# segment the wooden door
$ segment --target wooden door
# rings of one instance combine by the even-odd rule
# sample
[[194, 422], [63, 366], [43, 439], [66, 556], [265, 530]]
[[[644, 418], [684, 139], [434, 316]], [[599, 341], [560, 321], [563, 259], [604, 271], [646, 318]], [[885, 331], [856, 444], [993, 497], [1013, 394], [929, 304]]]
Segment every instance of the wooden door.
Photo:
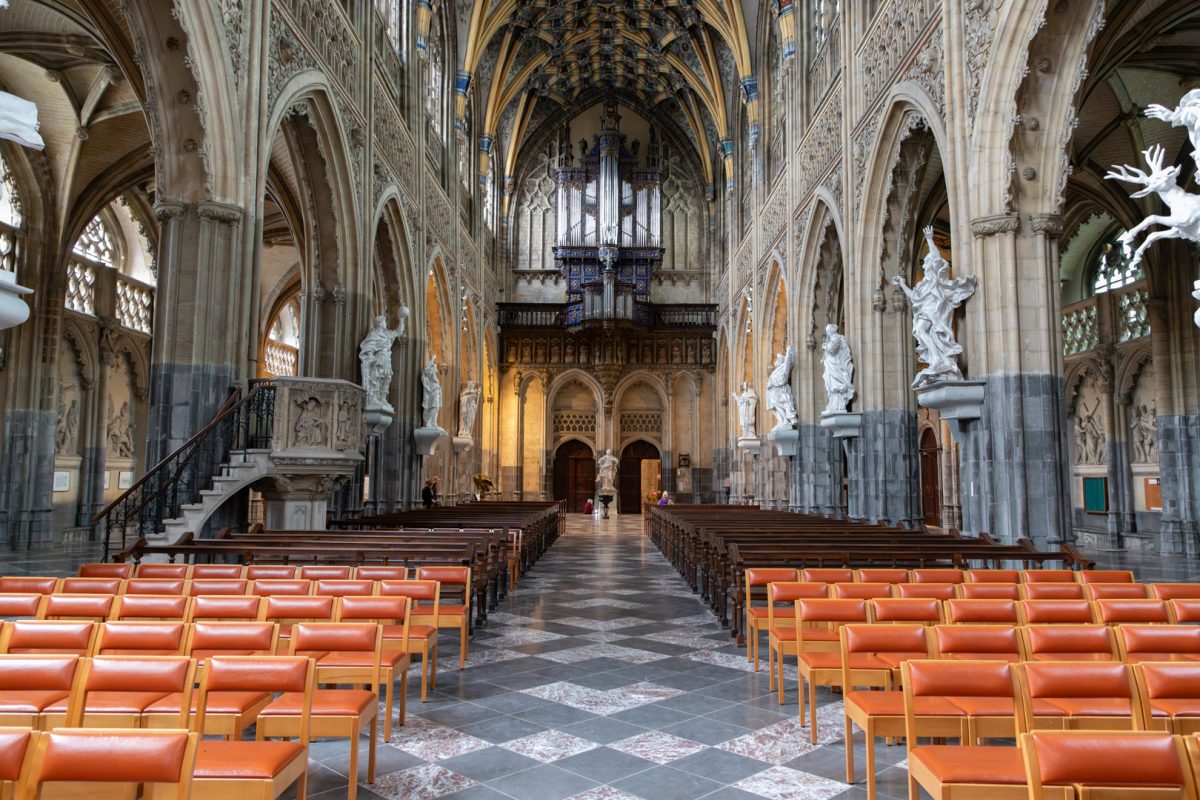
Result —
[[555, 454], [554, 467], [554, 496], [556, 500], [566, 500], [568, 512], [583, 512], [586, 501], [595, 494], [595, 461], [592, 449], [585, 444], [574, 439], [559, 447]]
[[920, 466], [922, 509], [926, 526], [941, 527], [941, 499], [939, 450], [936, 436], [931, 428], [925, 428], [920, 435]]
[[642, 494], [641, 461], [646, 460], [660, 460], [661, 456], [658, 449], [650, 443], [641, 440], [630, 443], [622, 452], [619, 465], [618, 480], [619, 500], [618, 511], [624, 514], [641, 514]]

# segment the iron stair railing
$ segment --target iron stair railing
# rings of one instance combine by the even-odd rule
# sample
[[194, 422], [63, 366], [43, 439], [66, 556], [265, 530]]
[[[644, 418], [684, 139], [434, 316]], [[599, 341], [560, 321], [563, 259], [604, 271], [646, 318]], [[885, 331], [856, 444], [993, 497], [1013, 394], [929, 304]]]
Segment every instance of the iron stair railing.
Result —
[[165, 520], [180, 516], [182, 505], [199, 502], [201, 490], [211, 488], [214, 480], [234, 452], [255, 449], [270, 447], [273, 429], [276, 385], [271, 380], [253, 381], [246, 394], [235, 386], [212, 420], [180, 447], [149, 470], [126, 491], [90, 519], [93, 534], [102, 529], [105, 561], [110, 558], [116, 537], [118, 551], [126, 547], [131, 536], [135, 540], [161, 531]]

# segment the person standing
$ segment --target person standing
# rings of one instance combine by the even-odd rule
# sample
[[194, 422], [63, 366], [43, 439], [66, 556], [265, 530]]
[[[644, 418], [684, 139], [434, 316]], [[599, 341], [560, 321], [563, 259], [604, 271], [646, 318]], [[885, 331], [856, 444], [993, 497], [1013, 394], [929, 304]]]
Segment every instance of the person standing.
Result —
[[436, 487], [433, 479], [427, 479], [422, 490], [421, 496], [424, 507], [428, 509], [433, 507], [436, 501]]

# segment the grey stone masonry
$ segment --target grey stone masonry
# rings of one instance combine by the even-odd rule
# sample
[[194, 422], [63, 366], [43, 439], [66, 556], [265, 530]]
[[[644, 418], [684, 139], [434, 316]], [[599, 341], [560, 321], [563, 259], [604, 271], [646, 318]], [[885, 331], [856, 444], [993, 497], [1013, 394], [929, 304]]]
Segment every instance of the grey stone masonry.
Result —
[[1185, 554], [1195, 556], [1200, 549], [1200, 459], [1200, 415], [1159, 416], [1157, 420], [1162, 499], [1161, 550], [1162, 554]]
[[917, 420], [915, 412], [905, 409], [863, 411], [862, 435], [851, 444], [848, 462], [849, 488], [849, 515], [854, 518], [913, 527], [921, 524], [919, 485], [919, 456], [917, 448]]
[[961, 450], [961, 497], [964, 533], [975, 535], [985, 531], [1002, 542], [1012, 543], [1021, 538], [1029, 538], [1040, 548], [1052, 547], [1061, 541], [1073, 541], [1070, 519], [1070, 487], [1068, 469], [1063, 380], [1058, 375], [1023, 375], [988, 376], [982, 418], [963, 425], [959, 439]]
[[793, 477], [795, 505], [800, 512], [814, 514], [846, 514], [842, 496], [842, 443], [834, 439], [830, 431], [817, 425], [800, 425], [799, 430], [798, 454], [794, 461]]
[[9, 409], [4, 416], [3, 465], [1, 469], [4, 489], [3, 506], [7, 511], [7, 523], [3, 541], [11, 549], [51, 543], [53, 533], [51, 480], [53, 473], [55, 434], [58, 416], [56, 412], [21, 409]]

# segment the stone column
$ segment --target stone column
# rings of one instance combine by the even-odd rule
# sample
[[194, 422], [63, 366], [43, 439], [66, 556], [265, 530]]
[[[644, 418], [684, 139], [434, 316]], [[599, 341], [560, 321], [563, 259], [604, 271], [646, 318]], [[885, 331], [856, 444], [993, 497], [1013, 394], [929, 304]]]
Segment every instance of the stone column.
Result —
[[[99, 319], [100, 334], [95, 382], [90, 391], [84, 395], [89, 402], [87, 408], [81, 408], [82, 416], [92, 422], [81, 429], [80, 451], [82, 458], [79, 475], [80, 483], [77, 526], [90, 526], [90, 517], [102, 508], [104, 496], [103, 477], [107, 459], [107, 426], [108, 378], [110, 367], [115, 357], [111, 344], [117, 325], [112, 319]], [[82, 435], [82, 430], [88, 431], [86, 441]]]
[[241, 227], [244, 213], [238, 208], [215, 203], [186, 203], [163, 199], [155, 207], [160, 224], [159, 261], [160, 281], [156, 297], [151, 366], [151, 396], [148, 430], [147, 464], [155, 464], [177, 449], [210, 420], [226, 398], [231, 387], [245, 376], [244, 353], [238, 352], [239, 326], [247, 300], [242, 293]]

